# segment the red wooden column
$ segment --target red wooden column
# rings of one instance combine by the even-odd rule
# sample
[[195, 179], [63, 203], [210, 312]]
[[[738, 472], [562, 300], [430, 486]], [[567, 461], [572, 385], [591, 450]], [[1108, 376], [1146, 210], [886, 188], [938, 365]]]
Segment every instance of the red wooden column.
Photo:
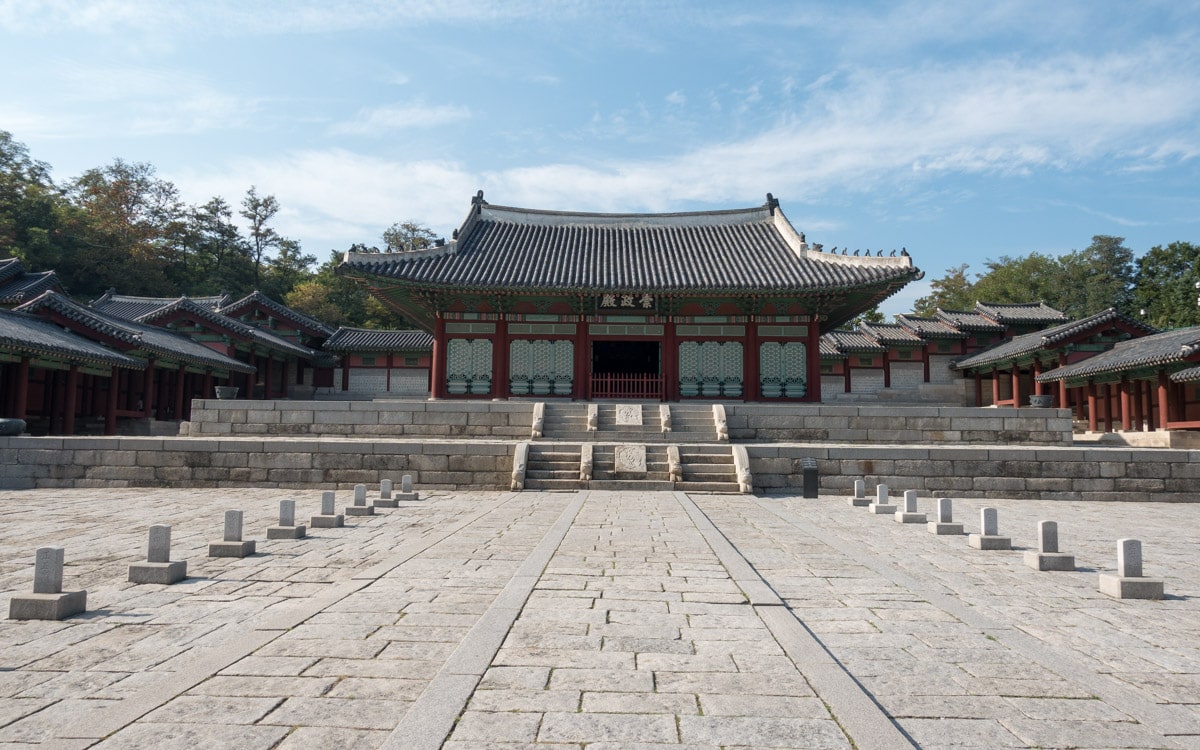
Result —
[[350, 354], [348, 353], [342, 356], [342, 367], [341, 390], [344, 391], [349, 391], [350, 371]]
[[[666, 316], [664, 320], [664, 332], [661, 356], [661, 368], [664, 380], [663, 395], [663, 400], [667, 402], [679, 401], [678, 384], [678, 369], [679, 363], [676, 325], [673, 316]], [[743, 375], [745, 378], [746, 359], [743, 363]]]
[[155, 400], [155, 363], [154, 359], [149, 359], [143, 373], [143, 394], [142, 398], [143, 408], [143, 417], [150, 418], [153, 412]]
[[274, 357], [269, 351], [266, 356], [266, 361], [264, 373], [264, 399], [272, 399], [274, 395], [273, 378], [274, 380]]
[[[843, 393], [850, 393], [852, 389], [852, 370], [849, 357], [848, 357], [842, 361], [843, 377]], [[976, 377], [978, 387], [978, 374]]]
[[1034, 395], [1043, 395], [1043, 385], [1037, 378], [1043, 372], [1040, 360], [1035, 359], [1032, 366], [1032, 372], [1031, 379]]
[[492, 384], [492, 398], [507, 398], [509, 394], [509, 358], [510, 352], [507, 320], [501, 315], [495, 322], [495, 333], [493, 339]]
[[[385, 373], [385, 392], [391, 392], [391, 378], [394, 361], [394, 352], [388, 352], [385, 363], [386, 370]], [[493, 369], [496, 369], [494, 364]]]
[[1114, 422], [1112, 388], [1110, 383], [1103, 384], [1103, 393], [1105, 417], [1105, 432], [1112, 433]]
[[73, 435], [75, 428], [75, 418], [78, 405], [78, 397], [77, 392], [79, 388], [80, 374], [77, 364], [72, 364], [68, 372], [66, 383], [65, 403], [63, 417], [63, 435]]
[[1161, 369], [1158, 373], [1157, 395], [1158, 407], [1158, 416], [1157, 427], [1161, 430], [1166, 430], [1169, 417], [1168, 381], [1166, 371]]
[[586, 315], [578, 315], [576, 325], [576, 333], [573, 340], [574, 352], [574, 367], [572, 389], [572, 398], [576, 400], [588, 400], [590, 396], [590, 348], [589, 325]]
[[[817, 316], [813, 316], [808, 328], [808, 339], [806, 349], [806, 361], [807, 369], [806, 376], [808, 383], [806, 401], [821, 402], [821, 380], [819, 344], [820, 340], [819, 326]], [[890, 381], [890, 369], [887, 376]]]
[[982, 376], [977, 370], [973, 375], [974, 383], [974, 398], [976, 407], [983, 407]]
[[1020, 371], [1015, 361], [1013, 362], [1010, 376], [1012, 396], [1012, 405], [1015, 409], [1020, 407]]
[[882, 355], [884, 383], [884, 388], [889, 388], [891, 383], [890, 362], [889, 356], [890, 352], [884, 352]]
[[[760, 345], [758, 323], [751, 315], [747, 325], [747, 334], [744, 353], [744, 372], [743, 397], [746, 402], [758, 402], [761, 398]], [[845, 380], [847, 393], [850, 387], [849, 374], [848, 369]], [[676, 383], [676, 399], [678, 399], [678, 383]]]
[[1132, 388], [1127, 376], [1123, 376], [1119, 388], [1119, 404], [1121, 427], [1122, 431], [1130, 431], [1132, 428]]
[[19, 419], [23, 419], [27, 416], [28, 402], [28, 389], [30, 373], [30, 361], [28, 357], [22, 357], [17, 368], [17, 375], [15, 381], [15, 387], [16, 391], [14, 405], [13, 416]]
[[253, 349], [251, 349], [248, 358], [248, 363], [251, 367], [255, 368], [253, 372], [246, 374], [247, 386], [243, 395], [244, 399], [254, 399], [254, 387], [256, 383], [258, 366], [257, 362], [257, 358]]
[[104, 435], [116, 435], [116, 415], [120, 386], [120, 376], [122, 371], [113, 365], [110, 377], [105, 409], [105, 418]]
[[992, 376], [992, 405], [998, 405], [1000, 398], [1000, 387], [999, 372], [997, 368], [993, 368], [991, 372]]
[[435, 327], [431, 366], [431, 376], [432, 382], [431, 397], [435, 399], [444, 398], [446, 386], [446, 357], [445, 324], [444, 318], [438, 315], [435, 320]]
[[183, 420], [184, 410], [184, 403], [186, 372], [186, 365], [181, 363], [178, 368], [176, 374], [176, 379], [174, 391], [174, 415], [175, 419]]
[[[288, 372], [288, 363], [286, 358], [281, 362], [280, 387], [276, 397], [286, 399], [288, 396], [289, 385]], [[301, 366], [300, 362], [297, 358], [297, 371]]]
[[1154, 430], [1153, 415], [1153, 388], [1149, 380], [1142, 382], [1142, 391], [1144, 421], [1142, 427], [1143, 431], [1149, 432]]
[[1132, 429], [1140, 432], [1143, 428], [1143, 396], [1142, 381], [1138, 380], [1133, 380], [1129, 382], [1131, 387], [1132, 419]]
[[[1058, 390], [1058, 408], [1069, 408], [1070, 404], [1069, 391], [1066, 385], [1066, 379], [1060, 379], [1057, 386]], [[1057, 367], [1063, 367], [1066, 363], [1066, 357], [1059, 355]]]
[[1093, 433], [1098, 431], [1098, 418], [1097, 409], [1098, 405], [1097, 396], [1097, 390], [1094, 381], [1088, 379], [1087, 384], [1088, 430]]
[[928, 344], [924, 343], [921, 349], [922, 353], [923, 371], [923, 379], [924, 383], [929, 383], [931, 374], [930, 369], [930, 359], [929, 355]]
[[214, 394], [213, 387], [213, 374], [211, 369], [206, 369], [201, 390], [201, 398], [212, 398]]

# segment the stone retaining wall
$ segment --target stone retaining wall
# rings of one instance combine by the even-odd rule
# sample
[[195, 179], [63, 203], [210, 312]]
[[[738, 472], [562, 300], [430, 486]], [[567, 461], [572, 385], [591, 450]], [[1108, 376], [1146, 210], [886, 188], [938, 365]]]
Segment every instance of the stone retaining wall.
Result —
[[186, 428], [187, 435], [200, 437], [226, 435], [240, 436], [259, 435], [302, 436], [388, 436], [514, 438], [527, 438], [531, 435], [533, 402], [521, 401], [441, 401], [407, 400], [352, 401], [230, 400], [199, 399], [193, 401], [191, 419]]
[[[420, 487], [451, 489], [508, 489], [516, 442], [484, 440], [368, 441], [337, 439], [0, 437], [0, 487], [12, 489], [39, 487], [121, 487], [126, 486], [348, 488], [357, 483], [376, 485], [382, 479], [409, 473]], [[897, 492], [914, 488], [926, 496], [1194, 502], [1200, 499], [1195, 490], [1200, 474], [1200, 453], [1192, 451], [1096, 447], [898, 446], [748, 444], [756, 492], [800, 492], [802, 487], [801, 458], [817, 459], [822, 493], [850, 494], [855, 479], [886, 483]]]
[[377, 485], [383, 477], [398, 481], [407, 472], [422, 487], [455, 488], [508, 488], [516, 443], [489, 441], [359, 441], [328, 439], [176, 438], [94, 438], [14, 437], [0, 439], [0, 487], [15, 489], [38, 487], [114, 487], [161, 486], [208, 487], [349, 488], [358, 483]]
[[739, 442], [826, 442], [909, 444], [959, 444], [963, 443], [1000, 445], [1021, 444], [1070, 445], [1072, 441], [1071, 410], [1022, 408], [983, 409], [971, 407], [746, 404], [727, 404], [725, 408], [731, 440]]

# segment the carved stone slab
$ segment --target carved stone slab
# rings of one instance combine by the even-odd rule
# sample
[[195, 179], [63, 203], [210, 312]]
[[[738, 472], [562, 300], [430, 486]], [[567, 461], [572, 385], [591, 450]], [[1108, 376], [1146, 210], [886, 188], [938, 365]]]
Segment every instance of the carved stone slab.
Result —
[[616, 472], [637, 473], [647, 473], [646, 449], [645, 445], [617, 445], [615, 449], [615, 468]]
[[616, 406], [616, 423], [618, 426], [631, 425], [642, 425], [642, 409], [640, 405], [621, 404]]

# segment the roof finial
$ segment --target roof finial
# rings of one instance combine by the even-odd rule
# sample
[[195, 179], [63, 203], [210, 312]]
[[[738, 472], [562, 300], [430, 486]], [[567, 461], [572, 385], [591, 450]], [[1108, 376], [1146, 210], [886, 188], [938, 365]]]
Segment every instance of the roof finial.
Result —
[[486, 203], [483, 198], [484, 192], [481, 188], [477, 193], [472, 199], [472, 205], [478, 205]]
[[766, 206], [773, 216], [775, 209], [779, 208], [779, 203], [769, 191], [766, 196]]

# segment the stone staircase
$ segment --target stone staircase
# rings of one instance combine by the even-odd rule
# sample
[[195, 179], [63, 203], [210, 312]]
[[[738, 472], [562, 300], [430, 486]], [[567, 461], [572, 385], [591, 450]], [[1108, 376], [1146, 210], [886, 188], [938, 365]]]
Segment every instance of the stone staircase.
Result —
[[591, 432], [587, 428], [588, 403], [556, 403], [548, 401], [545, 405], [542, 440], [577, 442], [610, 442], [643, 444], [654, 443], [679, 443], [715, 440], [716, 436], [711, 404], [670, 404], [672, 432], [663, 433], [659, 403], [635, 404], [641, 409], [642, 425], [617, 425], [617, 403], [602, 403], [597, 405], [598, 412], [597, 429]]
[[660, 443], [646, 445], [646, 472], [618, 471], [616, 465], [617, 444], [604, 443], [593, 445], [593, 471], [591, 480], [580, 480], [581, 445], [555, 442], [530, 444], [525, 479], [525, 489], [566, 491], [587, 489], [633, 491], [679, 490], [696, 492], [735, 493], [739, 491], [730, 447], [722, 445], [696, 445], [680, 447], [683, 481], [672, 482], [669, 475], [668, 446]]

